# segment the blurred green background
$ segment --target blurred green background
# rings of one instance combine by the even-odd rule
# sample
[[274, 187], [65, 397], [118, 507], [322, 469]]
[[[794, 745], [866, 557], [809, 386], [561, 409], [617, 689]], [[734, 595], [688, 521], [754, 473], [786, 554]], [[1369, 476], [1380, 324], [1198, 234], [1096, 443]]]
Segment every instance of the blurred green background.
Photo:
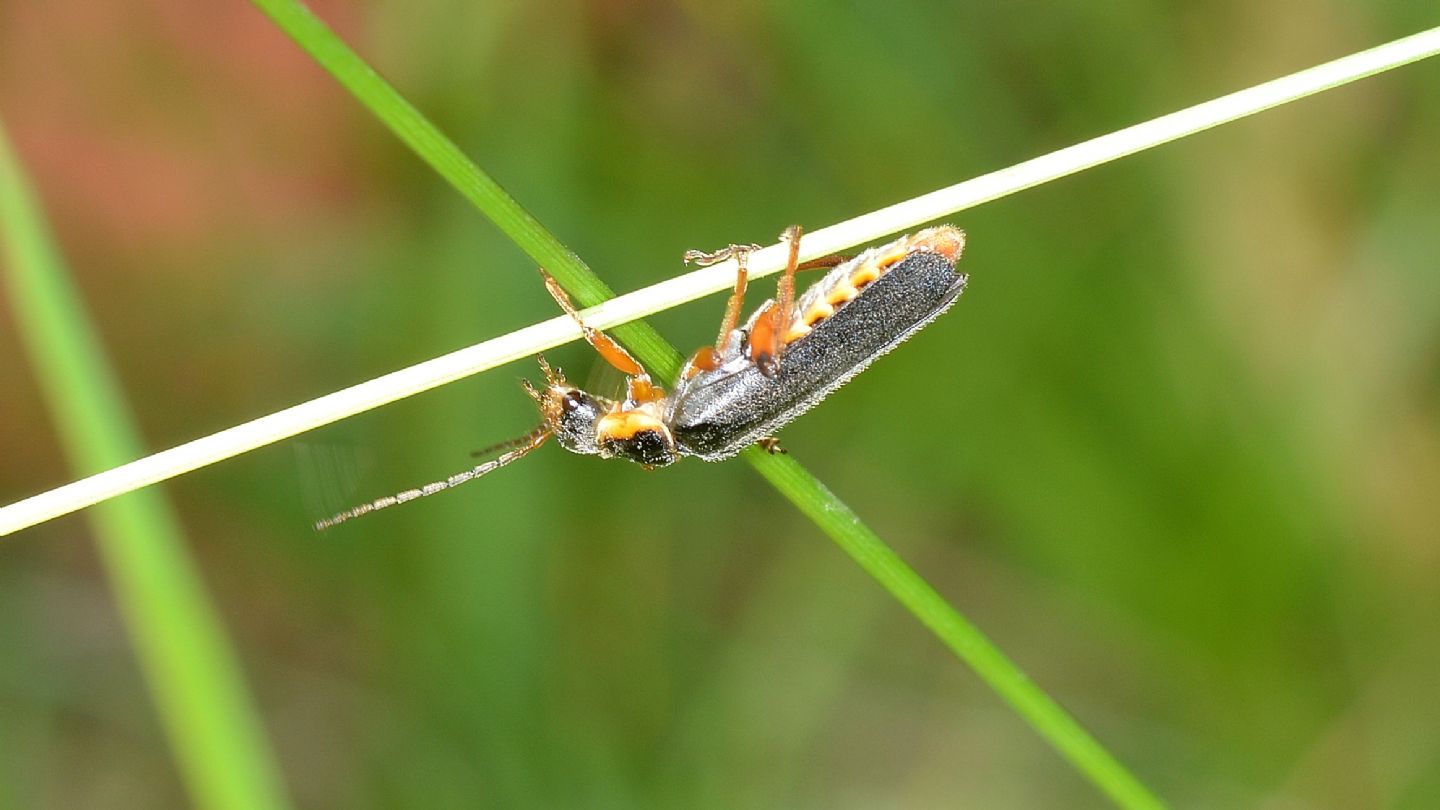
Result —
[[[783, 433], [786, 445], [1151, 787], [1180, 806], [1433, 807], [1440, 802], [1440, 288], [1440, 64], [1421, 63], [964, 213], [972, 287], [953, 312]], [[536, 418], [516, 379], [539, 374], [526, 361], [183, 477], [167, 485], [236, 646], [291, 793], [300, 807], [1103, 807], [1106, 801], [923, 629], [745, 465], [690, 462], [656, 473], [548, 449], [484, 481], [315, 536], [308, 524], [335, 509], [467, 468], [469, 451], [524, 432]], [[880, 4], [407, 2], [315, 3], [330, 24], [616, 289], [629, 290], [677, 274], [684, 249], [772, 239], [791, 221], [817, 227], [1435, 24], [1421, 2]], [[0, 0], [0, 112], [35, 183], [151, 448], [161, 449], [556, 314], [529, 261], [248, 4]], [[70, 516], [6, 539], [0, 556], [0, 806], [109, 808], [187, 806], [187, 797], [82, 519]], [[0, 324], [0, 503], [70, 481], [6, 301]], [[724, 302], [716, 296], [651, 320], [684, 351], [712, 339]], [[551, 357], [583, 381], [592, 355], [571, 345]]]

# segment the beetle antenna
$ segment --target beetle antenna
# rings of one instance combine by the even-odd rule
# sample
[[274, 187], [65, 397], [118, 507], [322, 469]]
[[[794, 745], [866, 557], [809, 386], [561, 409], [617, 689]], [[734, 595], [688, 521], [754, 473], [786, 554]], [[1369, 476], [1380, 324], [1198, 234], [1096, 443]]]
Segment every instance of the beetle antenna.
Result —
[[398, 504], [424, 497], [475, 479], [520, 459], [539, 447], [552, 435], [548, 425], [542, 425], [533, 431], [506, 445], [517, 446], [496, 458], [444, 479], [416, 488], [397, 493], [341, 512], [330, 518], [314, 523], [315, 531], [323, 531], [347, 520]]
[[472, 458], [488, 458], [494, 454], [503, 452], [532, 443], [532, 433], [521, 436], [469, 452]]

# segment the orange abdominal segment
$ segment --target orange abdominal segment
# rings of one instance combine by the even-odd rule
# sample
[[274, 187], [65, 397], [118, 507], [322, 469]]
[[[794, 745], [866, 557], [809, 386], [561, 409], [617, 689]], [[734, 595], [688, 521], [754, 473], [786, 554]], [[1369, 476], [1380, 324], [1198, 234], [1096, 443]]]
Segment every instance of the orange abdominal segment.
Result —
[[855, 287], [851, 279], [847, 278], [842, 280], [826, 295], [826, 302], [833, 307], [837, 307], [851, 300], [859, 294], [859, 289]]
[[957, 260], [964, 246], [964, 234], [951, 226], [938, 226], [920, 232], [861, 255], [847, 274], [837, 279], [826, 281], [832, 285], [823, 296], [811, 300], [808, 292], [803, 300], [807, 302], [803, 310], [795, 313], [784, 331], [784, 344], [787, 345], [808, 335], [817, 324], [834, 314], [840, 307], [852, 300], [864, 289], [913, 252], [924, 250], [939, 254], [952, 263]]
[[952, 226], [945, 225], [927, 229], [908, 238], [912, 245], [911, 250], [922, 249], [928, 250], [938, 253], [952, 263], [958, 260], [965, 244], [964, 234]]

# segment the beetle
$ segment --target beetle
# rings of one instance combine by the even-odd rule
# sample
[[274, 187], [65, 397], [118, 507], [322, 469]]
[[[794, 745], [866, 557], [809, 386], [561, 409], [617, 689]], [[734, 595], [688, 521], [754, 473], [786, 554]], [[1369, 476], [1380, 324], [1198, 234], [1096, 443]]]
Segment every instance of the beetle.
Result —
[[[606, 333], [585, 324], [569, 297], [546, 271], [541, 271], [548, 292], [582, 330], [585, 339], [604, 360], [626, 376], [624, 400], [591, 394], [568, 382], [562, 373], [537, 357], [546, 381], [543, 388], [521, 381], [543, 417], [537, 429], [491, 450], [503, 451], [495, 458], [449, 478], [354, 507], [315, 524], [319, 531], [349, 519], [465, 483], [524, 457], [551, 438], [573, 453], [629, 460], [650, 469], [668, 466], [686, 455], [713, 462], [728, 459], [754, 443], [782, 453], [774, 434], [947, 310], [965, 290], [969, 277], [955, 268], [965, 246], [965, 233], [949, 225], [929, 228], [851, 257], [835, 256], [799, 263], [801, 228], [793, 225], [782, 234], [790, 250], [775, 298], [764, 302], [743, 326], [737, 326], [748, 282], [747, 257], [758, 245], [733, 245], [714, 252], [688, 251], [684, 260], [704, 265], [734, 258], [738, 272], [715, 345], [699, 348], [687, 361], [669, 393], [654, 383], [640, 363]], [[793, 281], [798, 270], [831, 268], [796, 300]]]

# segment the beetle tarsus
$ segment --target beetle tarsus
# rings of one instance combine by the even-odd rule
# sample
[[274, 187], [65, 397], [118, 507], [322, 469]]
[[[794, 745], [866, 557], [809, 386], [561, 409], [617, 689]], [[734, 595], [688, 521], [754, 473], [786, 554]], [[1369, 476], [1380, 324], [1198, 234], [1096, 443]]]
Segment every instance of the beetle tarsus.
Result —
[[686, 264], [695, 264], [699, 266], [708, 266], [719, 263], [732, 258], [742, 264], [749, 253], [763, 249], [757, 244], [732, 244], [714, 251], [688, 250], [683, 254], [682, 259]]
[[769, 436], [761, 438], [757, 441], [757, 445], [771, 455], [784, 455], [789, 452], [782, 446], [778, 437]]

